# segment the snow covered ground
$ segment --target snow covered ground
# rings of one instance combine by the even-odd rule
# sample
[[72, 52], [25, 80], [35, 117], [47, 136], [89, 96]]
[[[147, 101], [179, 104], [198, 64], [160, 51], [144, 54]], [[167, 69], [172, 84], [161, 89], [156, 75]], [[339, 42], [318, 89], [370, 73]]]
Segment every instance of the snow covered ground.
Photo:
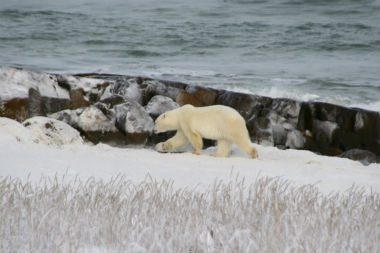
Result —
[[238, 175], [245, 178], [247, 182], [252, 182], [259, 176], [279, 177], [290, 180], [296, 185], [312, 184], [318, 187], [321, 192], [344, 191], [353, 185], [375, 191], [380, 193], [380, 164], [373, 164], [365, 166], [358, 162], [347, 159], [320, 156], [308, 151], [282, 150], [273, 147], [257, 146], [259, 154], [259, 160], [250, 159], [236, 147], [234, 147], [230, 158], [215, 158], [208, 155], [216, 151], [214, 147], [206, 150], [199, 156], [187, 152], [164, 154], [150, 149], [134, 147], [128, 148], [117, 148], [102, 144], [97, 145], [83, 144], [78, 141], [74, 144], [57, 146], [42, 144], [47, 142], [34, 143], [32, 131], [15, 122], [10, 126], [9, 122], [2, 127], [0, 122], [0, 157], [1, 163], [0, 176], [10, 176], [25, 179], [29, 177], [36, 182], [42, 176], [65, 175], [72, 178], [78, 176], [83, 179], [93, 177], [99, 179], [109, 179], [120, 174], [125, 175], [127, 179], [138, 182], [144, 179], [148, 175], [159, 180], [173, 180], [176, 187], [197, 187], [201, 189], [213, 183], [216, 178], [229, 181], [232, 175]]
[[[179, 249], [196, 252], [251, 252], [259, 250], [263, 252], [344, 252], [375, 252], [380, 248], [378, 241], [380, 234], [379, 198], [380, 188], [380, 164], [365, 166], [360, 163], [346, 159], [321, 156], [307, 151], [285, 150], [257, 145], [259, 159], [250, 159], [235, 146], [230, 158], [215, 158], [210, 156], [216, 148], [209, 148], [198, 156], [187, 152], [164, 154], [151, 149], [135, 147], [117, 148], [102, 144], [92, 145], [83, 142], [78, 135], [51, 119], [38, 117], [29, 120], [30, 124], [23, 124], [0, 117], [0, 190], [4, 194], [0, 199], [0, 237], [7, 238], [0, 251], [5, 252], [119, 252], [174, 252]], [[255, 194], [246, 196], [238, 189], [242, 184], [253, 185]], [[62, 134], [42, 133], [56, 128]], [[122, 178], [129, 183], [115, 183], [115, 178]], [[125, 196], [118, 191], [128, 192], [131, 183], [133, 191]], [[173, 182], [164, 185], [151, 182]], [[67, 190], [65, 184], [72, 185], [72, 190]], [[50, 182], [46, 188], [46, 180], [57, 179]], [[49, 126], [39, 130], [37, 126]], [[130, 209], [131, 205], [140, 211]]]

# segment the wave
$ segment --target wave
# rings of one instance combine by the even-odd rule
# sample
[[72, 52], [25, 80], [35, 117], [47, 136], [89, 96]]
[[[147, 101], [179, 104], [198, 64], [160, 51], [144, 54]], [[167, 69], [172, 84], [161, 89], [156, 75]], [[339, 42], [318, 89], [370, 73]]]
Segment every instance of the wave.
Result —
[[10, 9], [6, 9], [4, 10], [0, 10], [0, 17], [5, 18], [25, 18], [31, 16], [53, 17], [56, 18], [62, 16], [70, 16], [75, 17], [82, 16], [86, 16], [85, 14], [76, 12], [67, 12], [48, 10], [29, 10], [31, 11], [25, 10]]

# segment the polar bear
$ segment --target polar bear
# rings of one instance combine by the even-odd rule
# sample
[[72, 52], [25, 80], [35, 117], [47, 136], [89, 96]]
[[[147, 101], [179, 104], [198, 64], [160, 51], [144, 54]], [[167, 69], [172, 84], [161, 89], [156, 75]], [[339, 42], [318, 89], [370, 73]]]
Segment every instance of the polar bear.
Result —
[[252, 146], [244, 118], [234, 109], [223, 105], [217, 105], [201, 107], [195, 107], [191, 105], [185, 105], [181, 107], [162, 114], [155, 120], [155, 132], [159, 133], [177, 129], [175, 136], [167, 140], [156, 145], [156, 149], [160, 152], [165, 152], [183, 147], [190, 142], [194, 149], [193, 154], [200, 154], [203, 144], [202, 137], [209, 139], [217, 140], [218, 144], [217, 153], [213, 156], [220, 157], [228, 157], [232, 142], [234, 143], [251, 157], [256, 159], [258, 156], [256, 149]]

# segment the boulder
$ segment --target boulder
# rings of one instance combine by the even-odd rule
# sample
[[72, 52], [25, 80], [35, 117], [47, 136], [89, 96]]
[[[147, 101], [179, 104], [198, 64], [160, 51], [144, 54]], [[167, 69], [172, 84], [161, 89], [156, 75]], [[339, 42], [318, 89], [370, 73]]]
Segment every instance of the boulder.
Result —
[[[83, 100], [88, 102], [91, 104], [97, 102], [105, 91], [106, 88], [111, 84], [110, 81], [96, 78], [80, 77], [69, 75], [56, 75], [56, 78], [59, 85], [60, 86], [68, 91], [82, 90], [83, 92], [82, 97], [83, 95]], [[77, 93], [76, 96], [81, 95]], [[74, 94], [69, 94], [72, 95]], [[77, 108], [72, 108], [75, 109]]]
[[45, 115], [49, 113], [68, 108], [70, 108], [71, 104], [68, 91], [59, 86], [56, 75], [34, 72], [20, 69], [4, 67], [0, 67], [0, 116], [12, 118], [21, 122], [28, 118], [38, 115]]
[[143, 102], [143, 92], [138, 83], [138, 80], [135, 78], [131, 78], [122, 77], [118, 78], [107, 87], [102, 95], [100, 99], [102, 101], [109, 99], [114, 96], [117, 95], [121, 97], [126, 101], [134, 101], [140, 104], [144, 103]]
[[353, 149], [346, 151], [340, 155], [338, 156], [344, 158], [348, 158], [352, 160], [358, 161], [365, 165], [368, 165], [372, 163], [380, 162], [380, 159], [373, 153], [367, 150]]
[[168, 97], [175, 101], [178, 95], [178, 94], [182, 89], [180, 88], [169, 86], [159, 81], [152, 80], [148, 80], [143, 82], [143, 86], [146, 88], [143, 88], [143, 105], [145, 105], [149, 102], [151, 98], [157, 95], [161, 95], [167, 97]]
[[326, 155], [338, 155], [346, 151], [353, 149], [358, 149], [367, 150], [377, 155], [380, 155], [380, 113], [356, 108], [347, 108], [342, 106], [319, 102], [305, 102], [301, 104], [297, 127], [301, 131], [310, 131], [311, 137], [306, 143], [304, 148]]
[[153, 132], [154, 126], [153, 120], [141, 105], [136, 102], [132, 101], [122, 104], [118, 105], [114, 107], [115, 111], [116, 119], [116, 126], [121, 132], [125, 134], [127, 138], [127, 142], [133, 144], [146, 144], [148, 140], [149, 135]]
[[176, 102], [181, 106], [186, 104], [190, 104], [194, 106], [207, 106], [214, 105], [217, 97], [218, 93], [217, 91], [212, 89], [200, 87], [198, 86], [188, 86], [185, 91], [179, 91], [178, 96], [177, 94]]
[[6, 101], [2, 101], [0, 98], [0, 117], [5, 117], [9, 118], [22, 122], [28, 118], [29, 116], [29, 102], [28, 98], [14, 98]]
[[0, 135], [1, 140], [9, 141], [10, 142], [15, 141], [23, 143], [39, 143], [40, 141], [29, 129], [24, 127], [21, 123], [15, 120], [8, 118], [4, 117], [0, 117]]
[[29, 106], [29, 117], [40, 116], [45, 116], [48, 114], [67, 109], [71, 108], [71, 102], [69, 99], [50, 97], [41, 96], [39, 90], [30, 87], [29, 92], [29, 100], [28, 98]]
[[91, 107], [76, 109], [78, 110], [67, 110], [61, 111], [48, 116], [65, 122], [70, 125], [74, 128], [78, 130], [85, 139], [95, 144], [100, 142], [109, 144], [117, 146], [122, 145], [126, 145], [126, 139], [124, 135], [115, 127], [115, 117], [108, 118], [98, 107], [94, 106], [89, 106]]
[[58, 98], [69, 99], [69, 95], [68, 91], [60, 86], [57, 79], [57, 75], [35, 72], [21, 69], [6, 67], [0, 67], [0, 97], [2, 101], [6, 101], [10, 99], [17, 98], [27, 98], [29, 95], [29, 90], [32, 88], [38, 91], [43, 97]]
[[76, 109], [90, 106], [90, 102], [88, 100], [85, 96], [85, 93], [83, 88], [78, 88], [74, 89], [71, 89], [70, 92], [71, 105], [71, 109]]
[[79, 132], [67, 124], [61, 121], [49, 118], [39, 116], [30, 118], [23, 122], [24, 126], [32, 131], [32, 133], [36, 136], [40, 143], [46, 144], [51, 146], [60, 147], [64, 145], [75, 144], [81, 144], [84, 142], [80, 136]]
[[168, 111], [175, 109], [179, 107], [179, 105], [171, 99], [171, 98], [159, 95], [155, 95], [157, 96], [152, 97], [148, 104], [145, 107], [146, 112], [154, 119], [155, 119], [160, 115]]

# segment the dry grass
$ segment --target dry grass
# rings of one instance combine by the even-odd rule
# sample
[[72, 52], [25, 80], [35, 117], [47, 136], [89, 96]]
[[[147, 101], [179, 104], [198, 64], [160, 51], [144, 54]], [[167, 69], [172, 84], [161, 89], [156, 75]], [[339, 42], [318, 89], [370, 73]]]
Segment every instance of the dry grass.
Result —
[[284, 180], [271, 178], [259, 178], [250, 185], [238, 178], [228, 183], [217, 181], [206, 191], [200, 192], [190, 189], [174, 189], [171, 182], [157, 182], [149, 178], [138, 184], [128, 181], [119, 176], [107, 182], [93, 179], [68, 181], [63, 178], [43, 178], [40, 183], [23, 182], [16, 178], [0, 177], [0, 252], [229, 252], [319, 252], [323, 253], [342, 252], [379, 252], [380, 232], [380, 198], [378, 193], [366, 193], [354, 188], [347, 192], [328, 196], [322, 195], [314, 186], [294, 187]]

